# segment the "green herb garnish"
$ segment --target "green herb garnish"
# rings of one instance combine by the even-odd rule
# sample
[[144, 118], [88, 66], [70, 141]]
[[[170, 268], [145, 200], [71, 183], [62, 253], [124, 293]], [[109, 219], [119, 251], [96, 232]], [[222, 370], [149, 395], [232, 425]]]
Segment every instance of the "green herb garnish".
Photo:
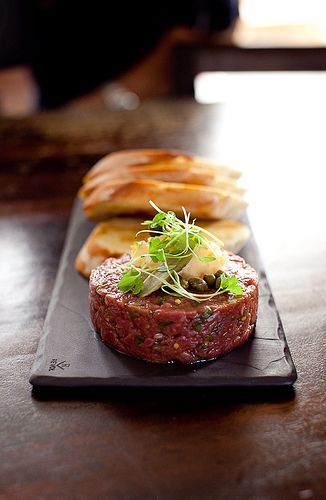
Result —
[[133, 268], [125, 271], [119, 281], [118, 286], [119, 290], [123, 292], [127, 292], [131, 291], [136, 295], [140, 293], [143, 289], [143, 281], [141, 277], [141, 272]]
[[[194, 221], [190, 222], [190, 216], [183, 207], [184, 221], [180, 220], [173, 211], [163, 212], [151, 200], [150, 205], [158, 212], [152, 220], [148, 220], [142, 223], [147, 229], [138, 233], [148, 233], [149, 229], [153, 235], [147, 243], [143, 242], [135, 243], [131, 261], [125, 264], [125, 269], [118, 284], [119, 291], [128, 292], [144, 297], [161, 288], [167, 294], [186, 297], [198, 302], [204, 301], [226, 292], [236, 295], [242, 295], [242, 289], [235, 276], [227, 276], [222, 273], [219, 288], [211, 293], [198, 293], [192, 292], [182, 286], [183, 280], [178, 274], [194, 256], [198, 261], [206, 263], [214, 262], [220, 256], [220, 248], [223, 244], [220, 240], [206, 230], [195, 225]], [[203, 246], [207, 255], [197, 255], [196, 251]]]
[[236, 276], [228, 276], [223, 273], [220, 278], [221, 280], [220, 284], [219, 291], [232, 293], [234, 295], [242, 295], [242, 288], [237, 279]]

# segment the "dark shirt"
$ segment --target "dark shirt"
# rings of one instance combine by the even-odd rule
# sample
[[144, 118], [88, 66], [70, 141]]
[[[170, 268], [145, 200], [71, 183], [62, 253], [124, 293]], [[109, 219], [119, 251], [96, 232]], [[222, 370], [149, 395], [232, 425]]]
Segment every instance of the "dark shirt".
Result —
[[[75, 97], [82, 95], [115, 78], [146, 56], [168, 29], [175, 26], [190, 26], [195, 27], [208, 34], [224, 29], [231, 25], [238, 14], [238, 0], [165, 0], [161, 1], [131, 0], [25, 0], [0, 0], [0, 15], [2, 1], [6, 11], [5, 33], [0, 31], [0, 48], [2, 36], [6, 35], [7, 43], [0, 51], [0, 64], [5, 65], [24, 63], [30, 65], [40, 86], [42, 106], [47, 108], [58, 106]], [[14, 29], [11, 33], [10, 24]]]

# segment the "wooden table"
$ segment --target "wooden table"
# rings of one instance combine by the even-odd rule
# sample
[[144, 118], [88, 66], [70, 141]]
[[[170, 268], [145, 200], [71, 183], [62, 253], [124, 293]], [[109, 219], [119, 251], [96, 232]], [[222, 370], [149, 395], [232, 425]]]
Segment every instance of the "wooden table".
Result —
[[[325, 117], [325, 103], [296, 103], [285, 101], [280, 106], [264, 105], [259, 101], [231, 103], [227, 106], [205, 106], [185, 101], [149, 103], [134, 112], [82, 111], [56, 112], [19, 120], [0, 122], [1, 200], [1, 283], [0, 322], [1, 370], [0, 399], [1, 434], [0, 499], [7, 499], [270, 499], [325, 498], [325, 349], [326, 303], [325, 159], [324, 130], [319, 128]], [[219, 159], [225, 159], [244, 169], [250, 196], [250, 216], [258, 243], [262, 251], [298, 374], [294, 390], [283, 391], [151, 390], [32, 393], [28, 379], [53, 286], [72, 202], [85, 171], [103, 154], [121, 148], [163, 146], [184, 149]]]

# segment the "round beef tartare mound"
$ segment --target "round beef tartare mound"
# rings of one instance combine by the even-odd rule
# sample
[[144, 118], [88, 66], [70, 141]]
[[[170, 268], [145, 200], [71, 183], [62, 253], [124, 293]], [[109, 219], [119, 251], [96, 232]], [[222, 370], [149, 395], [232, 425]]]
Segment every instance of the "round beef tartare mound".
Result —
[[258, 279], [256, 271], [237, 255], [230, 254], [225, 273], [236, 276], [243, 290], [241, 297], [226, 293], [199, 303], [187, 298], [171, 296], [159, 290], [146, 297], [140, 297], [131, 293], [122, 293], [118, 288], [118, 283], [122, 273], [121, 263], [127, 263], [131, 256], [126, 255], [120, 259], [110, 258], [92, 272], [90, 279], [90, 311], [93, 324], [104, 343], [124, 354], [151, 362], [164, 363], [176, 361], [187, 363], [214, 359], [230, 351], [243, 344], [253, 332], [257, 316], [258, 298]]

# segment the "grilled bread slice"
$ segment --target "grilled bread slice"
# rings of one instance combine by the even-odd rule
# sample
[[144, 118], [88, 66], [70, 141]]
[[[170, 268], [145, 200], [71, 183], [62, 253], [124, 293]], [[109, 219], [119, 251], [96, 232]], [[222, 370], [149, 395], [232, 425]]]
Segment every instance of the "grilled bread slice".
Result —
[[205, 219], [238, 219], [246, 207], [246, 203], [241, 195], [214, 187], [180, 183], [172, 183], [139, 179], [120, 181], [109, 181], [96, 188], [85, 200], [83, 207], [88, 218], [97, 221], [104, 220], [115, 215], [126, 214], [153, 214], [154, 212], [148, 201], [151, 200], [164, 211], [173, 210], [177, 215], [182, 216], [181, 206], [185, 208], [193, 217]]
[[112, 169], [104, 173], [98, 174], [87, 181], [80, 189], [79, 194], [82, 198], [89, 196], [96, 188], [107, 182], [117, 180], [145, 179], [150, 180], [157, 180], [165, 182], [171, 182], [212, 186], [234, 193], [240, 194], [244, 193], [245, 189], [238, 185], [236, 179], [219, 174], [213, 167], [200, 167], [192, 162], [187, 169], [183, 166], [174, 164], [153, 164], [138, 166], [125, 166], [118, 169]]
[[155, 149], [138, 149], [132, 150], [118, 151], [107, 155], [97, 162], [87, 173], [84, 178], [84, 182], [102, 173], [112, 170], [120, 169], [121, 167], [128, 166], [145, 165], [151, 163], [163, 162], [167, 163], [177, 159], [181, 162], [185, 161], [189, 161], [192, 159], [192, 155], [186, 153], [173, 150]]
[[[119, 257], [123, 254], [128, 252], [137, 232], [145, 228], [140, 224], [144, 219], [136, 218], [130, 218], [116, 217], [98, 224], [94, 229], [82, 247], [75, 261], [75, 266], [78, 272], [88, 278], [92, 269], [101, 264], [107, 257]], [[219, 221], [202, 221], [197, 224], [209, 231], [224, 242], [226, 249], [235, 253], [239, 251], [249, 239], [250, 233], [249, 228], [245, 225], [235, 221], [225, 220]], [[137, 240], [149, 238], [149, 233], [145, 232], [138, 235]]]
[[135, 236], [137, 232], [144, 229], [144, 226], [140, 226], [143, 219], [131, 218], [120, 218], [112, 218], [105, 222], [98, 224], [93, 230], [87, 239], [79, 252], [75, 261], [75, 266], [78, 271], [85, 276], [89, 277], [91, 270], [98, 266], [108, 257], [119, 257], [130, 250], [130, 246], [135, 239], [146, 239], [149, 237], [149, 233], [143, 233], [137, 238]]
[[90, 169], [83, 179], [85, 183], [94, 177], [106, 173], [114, 171], [119, 172], [121, 168], [128, 167], [131, 169], [138, 166], [147, 166], [152, 167], [156, 165], [161, 166], [174, 166], [188, 170], [192, 166], [204, 169], [213, 169], [219, 176], [228, 177], [236, 179], [240, 177], [241, 173], [233, 168], [223, 165], [215, 164], [203, 158], [180, 151], [159, 149], [138, 149], [134, 150], [121, 151], [109, 154], [103, 158]]

